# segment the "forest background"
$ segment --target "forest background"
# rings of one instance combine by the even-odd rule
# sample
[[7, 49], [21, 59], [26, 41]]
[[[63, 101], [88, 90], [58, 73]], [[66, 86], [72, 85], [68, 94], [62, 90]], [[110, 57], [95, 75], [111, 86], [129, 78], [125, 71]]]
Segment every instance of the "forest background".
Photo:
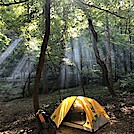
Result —
[[[0, 96], [2, 101], [9, 101], [18, 98], [31, 97], [34, 93], [34, 106], [37, 111], [38, 107], [38, 93], [43, 94], [50, 94], [56, 91], [58, 91], [59, 98], [62, 99], [64, 91], [68, 93], [72, 89], [69, 95], [81, 95], [88, 96], [88, 92], [92, 92], [95, 91], [95, 95], [109, 92], [112, 96], [116, 96], [121, 92], [133, 93], [134, 89], [134, 29], [134, 2], [130, 0], [125, 1], [121, 0], [92, 0], [88, 1], [74, 0], [52, 0], [50, 4], [50, 8], [45, 6], [51, 1], [48, 0], [45, 2], [41, 0], [26, 0], [22, 1], [8, 0], [1, 0], [0, 5], [0, 86]], [[50, 39], [44, 42], [45, 37]], [[41, 56], [43, 56], [43, 58], [40, 65]], [[39, 69], [40, 76], [38, 77], [38, 71]], [[76, 90], [81, 89], [77, 94]], [[41, 50], [45, 52], [41, 55]], [[42, 70], [38, 68], [42, 66]], [[46, 50], [42, 48], [45, 46]]]

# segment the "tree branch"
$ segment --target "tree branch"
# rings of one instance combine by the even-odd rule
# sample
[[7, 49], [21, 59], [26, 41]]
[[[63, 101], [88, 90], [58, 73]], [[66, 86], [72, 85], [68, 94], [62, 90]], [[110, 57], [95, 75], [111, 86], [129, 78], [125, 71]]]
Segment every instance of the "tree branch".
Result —
[[8, 6], [18, 4], [23, 3], [28, 1], [30, 0], [23, 0], [21, 1], [22, 0], [18, 1], [13, 0], [15, 1], [10, 3], [5, 3], [1, 0], [2, 3], [0, 3], [0, 6]]
[[78, 1], [84, 5], [89, 6], [87, 7], [95, 8], [99, 10], [104, 11], [111, 14], [116, 16], [117, 17], [121, 18], [122, 19], [126, 19], [126, 18], [119, 15], [114, 12], [109, 11], [109, 10], [98, 7], [97, 6], [88, 4], [83, 2], [84, 1], [79, 0]]

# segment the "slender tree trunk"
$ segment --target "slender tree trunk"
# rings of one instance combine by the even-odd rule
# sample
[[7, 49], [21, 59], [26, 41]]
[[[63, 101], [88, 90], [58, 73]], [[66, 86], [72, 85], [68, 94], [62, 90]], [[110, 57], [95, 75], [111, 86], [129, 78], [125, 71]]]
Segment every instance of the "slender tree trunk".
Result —
[[108, 57], [108, 61], [109, 75], [109, 80], [112, 87], [113, 89], [113, 79], [112, 68], [112, 64], [111, 51], [110, 37], [109, 21], [108, 18], [108, 13], [106, 13], [106, 41], [107, 45]]
[[126, 75], [128, 71], [127, 66], [127, 57], [126, 50], [125, 49], [127, 48], [123, 48], [123, 61], [124, 71]]
[[[129, 57], [130, 69], [130, 73], [133, 69], [133, 65], [132, 58], [133, 60], [132, 55], [132, 51], [133, 53], [132, 48], [131, 46], [129, 50], [130, 51], [129, 54], [130, 59]], [[132, 43], [132, 39], [131, 32], [130, 21], [130, 17], [129, 20], [129, 26], [128, 30], [129, 34], [129, 41], [131, 45]]]
[[106, 65], [104, 62], [105, 61], [102, 61], [100, 57], [99, 52], [97, 45], [97, 41], [98, 39], [97, 34], [93, 26], [92, 21], [91, 19], [88, 19], [89, 29], [90, 29], [93, 36], [93, 48], [94, 50], [97, 63], [98, 64], [99, 64], [102, 70], [103, 78], [104, 76], [105, 83], [109, 90], [112, 95], [115, 96], [116, 94], [113, 89], [109, 81], [108, 72]]
[[30, 97], [31, 95], [32, 94], [30, 89], [31, 77], [31, 73], [29, 73], [28, 78], [28, 90]]
[[68, 90], [68, 81], [67, 70], [67, 66], [65, 62], [64, 67], [64, 83], [63, 87]]
[[[78, 78], [79, 73], [76, 66], [76, 68], [73, 68], [72, 66], [72, 74], [77, 74], [74, 76], [71, 76], [74, 78], [75, 77], [75, 86], [77, 87], [79, 84], [79, 76]], [[72, 59], [71, 59], [76, 65], [75, 56], [74, 47], [73, 42], [73, 38], [71, 38], [70, 41], [72, 52]]]
[[[61, 103], [61, 99], [60, 86], [60, 73], [58, 76], [57, 72], [60, 72], [61, 68], [61, 67], [58, 68], [54, 63], [52, 60], [50, 55], [49, 52], [47, 54], [50, 60], [53, 67], [52, 73], [53, 72], [54, 73], [55, 81], [56, 79], [55, 83], [56, 83], [55, 87], [59, 89], [58, 90], [60, 101]], [[53, 70], [54, 70], [55, 71], [53, 71]]]
[[[32, 93], [31, 94], [30, 88], [31, 78], [31, 74], [29, 70], [31, 69], [30, 66], [31, 68], [30, 63], [30, 57], [28, 53], [27, 67], [26, 72], [27, 70], [29, 74], [28, 75], [28, 83], [27, 87], [30, 97]], [[25, 80], [25, 82], [26, 82], [26, 81]]]
[[46, 0], [45, 9], [46, 9], [45, 12], [46, 16], [45, 14], [46, 20], [46, 25], [45, 34], [41, 48], [41, 54], [40, 52], [39, 62], [37, 67], [35, 79], [34, 86], [33, 102], [34, 108], [36, 113], [36, 111], [37, 111], [39, 107], [38, 94], [39, 82], [41, 77], [41, 73], [43, 68], [45, 56], [45, 53], [47, 48], [50, 32], [50, 0]]
[[[79, 73], [80, 77], [80, 80], [82, 84], [82, 87], [84, 87], [83, 72], [82, 74], [83, 64], [83, 59], [82, 61], [83, 57], [82, 50], [82, 46], [81, 39], [82, 41], [81, 37], [82, 38], [81, 36], [78, 43], [80, 43], [78, 45], [79, 51], [80, 65]], [[77, 67], [79, 68], [78, 64]]]
[[[48, 81], [47, 76], [47, 63], [44, 64], [43, 73], [43, 87], [42, 94], [47, 94], [49, 92], [48, 87], [48, 83], [47, 79]], [[46, 63], [46, 59], [45, 57], [45, 61]]]
[[[106, 65], [107, 58], [108, 57], [107, 54], [106, 46], [107, 48], [106, 43], [106, 42], [103, 43], [106, 45], [104, 45], [102, 49], [103, 49], [103, 53], [104, 57], [103, 56], [103, 61]], [[104, 77], [102, 77], [102, 85], [106, 86]]]
[[133, 68], [132, 55], [132, 51], [130, 49], [130, 55], [129, 53], [130, 57], [129, 61], [130, 59], [130, 72], [132, 72]]
[[[128, 71], [127, 68], [127, 64], [126, 55], [127, 57], [126, 52], [126, 48], [124, 46], [122, 49], [123, 55], [122, 59], [123, 58], [122, 64], [123, 62], [123, 66], [124, 72], [126, 75]], [[122, 25], [124, 24], [120, 23], [120, 33], [123, 34], [123, 30]], [[126, 33], [127, 25], [126, 28], [124, 32], [126, 35], [125, 31]]]
[[[40, 79], [41, 77], [41, 73], [43, 68], [45, 56], [45, 53], [47, 48], [50, 32], [50, 0], [46, 0], [45, 9], [45, 20], [46, 18], [45, 23], [45, 27], [46, 25], [45, 30], [45, 34], [41, 48], [41, 51], [39, 59], [39, 64], [38, 62], [36, 73], [34, 85], [33, 98], [33, 104], [35, 112], [36, 113], [39, 108], [38, 92]], [[41, 125], [39, 121], [38, 120], [37, 118], [38, 129], [39, 129], [38, 133], [40, 133], [41, 129]]]
[[114, 77], [115, 81], [119, 80], [117, 78], [117, 71], [118, 67], [117, 56], [116, 47], [115, 49], [115, 44], [113, 42], [112, 47], [113, 45], [114, 57], [114, 62], [115, 60], [114, 67]]
[[83, 93], [84, 97], [86, 95], [84, 85], [82, 80], [82, 76], [77, 63], [75, 62], [74, 62], [76, 66], [77, 71], [80, 77], [80, 83]]
[[[70, 38], [71, 52], [71, 56], [72, 54], [71, 61], [74, 62], [75, 61], [75, 57], [74, 48], [74, 44], [73, 43], [74, 41], [72, 37]], [[73, 65], [71, 68], [72, 73], [71, 78], [74, 82], [77, 87], [77, 83], [76, 85], [77, 81], [77, 78], [74, 74], [77, 74], [77, 71], [75, 69]], [[74, 72], [76, 71], [76, 73]]]

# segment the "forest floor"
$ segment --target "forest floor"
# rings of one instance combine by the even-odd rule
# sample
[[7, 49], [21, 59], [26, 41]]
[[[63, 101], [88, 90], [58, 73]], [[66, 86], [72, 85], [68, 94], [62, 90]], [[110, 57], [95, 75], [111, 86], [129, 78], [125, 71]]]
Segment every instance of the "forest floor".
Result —
[[[133, 134], [134, 132], [134, 93], [120, 92], [118, 92], [118, 96], [114, 98], [107, 92], [104, 91], [99, 93], [97, 87], [96, 90], [88, 92], [87, 91], [87, 96], [96, 100], [103, 106], [104, 106], [107, 113], [110, 117], [110, 123], [99, 129], [96, 133], [97, 134]], [[32, 134], [36, 134], [36, 129], [34, 113], [33, 109], [32, 98], [24, 98], [22, 99], [18, 99], [6, 102], [0, 102], [0, 134], [25, 134], [29, 133]], [[56, 91], [54, 93], [46, 95], [39, 96], [40, 100], [40, 106], [46, 109], [48, 113], [52, 114], [52, 113], [57, 106], [58, 106], [59, 102], [57, 102], [58, 98], [59, 98]], [[88, 134], [90, 133], [83, 130], [77, 129], [76, 129], [64, 126], [61, 125], [57, 130], [57, 134]], [[69, 91], [62, 91], [62, 97], [65, 98], [66, 96], [70, 96], [70, 94], [76, 93], [75, 94], [75, 95], [80, 94], [73, 91], [72, 91], [68, 94]]]

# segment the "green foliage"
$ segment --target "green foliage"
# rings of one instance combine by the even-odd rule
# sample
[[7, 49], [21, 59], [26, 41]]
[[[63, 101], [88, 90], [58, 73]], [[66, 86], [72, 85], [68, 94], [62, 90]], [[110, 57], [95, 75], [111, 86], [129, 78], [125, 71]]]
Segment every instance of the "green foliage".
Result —
[[6, 49], [7, 49], [8, 46], [10, 41], [10, 38], [9, 38], [5, 35], [1, 33], [0, 34], [0, 55], [2, 52], [3, 51]]
[[12, 36], [13, 33], [14, 35], [14, 36], [18, 34], [20, 34], [20, 28], [23, 24], [24, 26], [24, 21], [23, 23], [24, 19], [25, 10], [24, 6], [18, 5], [20, 6], [16, 5], [14, 5], [10, 7], [3, 7], [0, 9], [1, 13], [1, 20], [0, 20], [3, 25], [2, 26], [3, 31], [4, 29], [4, 33], [6, 33], [11, 36]]
[[1, 83], [0, 84], [0, 93], [4, 93], [2, 94], [9, 92], [12, 88], [12, 84], [7, 83], [9, 84]]
[[119, 90], [130, 92], [134, 92], [134, 73], [129, 73], [131, 74], [126, 75], [123, 80], [118, 80], [116, 84], [115, 83], [115, 88]]
[[[128, 18], [126, 19], [122, 19], [119, 17], [117, 17], [113, 14], [108, 13], [109, 24], [110, 32], [110, 37], [111, 49], [113, 44], [115, 45], [115, 49], [120, 56], [117, 60], [120, 62], [116, 70], [123, 70], [123, 49], [130, 53], [130, 49], [134, 48], [133, 39], [134, 31], [132, 29], [134, 22], [134, 15], [133, 4], [132, 0], [128, 1], [115, 0], [117, 1], [109, 0], [107, 3], [107, 0], [83, 0], [83, 2], [88, 3], [94, 5], [99, 8], [91, 7], [86, 6], [80, 3], [78, 4], [76, 0], [51, 0], [51, 32], [49, 40], [49, 44], [47, 50], [47, 59], [48, 69], [54, 69], [58, 70], [66, 57], [65, 56], [66, 47], [68, 44], [71, 38], [74, 39], [78, 38], [82, 35], [85, 35], [85, 41], [90, 47], [90, 51], [93, 55], [92, 44], [92, 39], [88, 30], [87, 17], [89, 17], [93, 20], [93, 24], [98, 35], [98, 46], [100, 53], [101, 59], [105, 58], [104, 56], [104, 52], [106, 40], [105, 36], [106, 13], [104, 10], [110, 11], [119, 15]], [[39, 55], [40, 49], [45, 31], [45, 21], [44, 17], [45, 13], [44, 9], [45, 1], [41, 0], [30, 0], [21, 4], [17, 4], [9, 6], [1, 6], [0, 9], [0, 54], [9, 46], [10, 38], [14, 39], [19, 36], [23, 36], [24, 40], [23, 44], [14, 51], [6, 61], [0, 68], [0, 76], [7, 76], [9, 73], [22, 57], [24, 53], [31, 53], [36, 52], [36, 56]], [[100, 68], [94, 66], [86, 69], [83, 67], [82, 72], [85, 76], [93, 74], [94, 79], [96, 76], [97, 78], [101, 76]], [[127, 76], [124, 80], [120, 80], [117, 84], [121, 88], [128, 90], [129, 89], [133, 90], [133, 82], [130, 76]], [[112, 60], [113, 65], [117, 62], [114, 58], [114, 50], [112, 56]], [[82, 62], [83, 66], [90, 63], [84, 61], [83, 57]], [[95, 61], [94, 56], [88, 55], [91, 60]], [[133, 49], [131, 50], [132, 60], [134, 56]], [[129, 53], [127, 54], [128, 62], [130, 58]], [[97, 83], [102, 80], [98, 79]], [[72, 64], [68, 62], [68, 66]], [[3, 2], [10, 2], [10, 0]], [[103, 11], [98, 8], [104, 9]], [[5, 75], [2, 73], [5, 72]]]

